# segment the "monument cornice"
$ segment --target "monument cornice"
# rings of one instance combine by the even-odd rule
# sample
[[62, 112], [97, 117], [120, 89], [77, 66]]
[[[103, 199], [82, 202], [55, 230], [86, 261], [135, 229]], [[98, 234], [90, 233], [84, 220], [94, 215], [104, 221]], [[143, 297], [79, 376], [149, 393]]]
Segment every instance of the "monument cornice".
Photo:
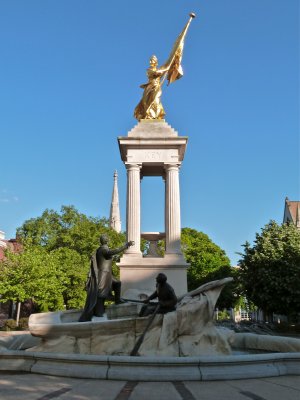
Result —
[[188, 140], [188, 136], [178, 136], [176, 137], [169, 137], [157, 138], [159, 137], [148, 138], [122, 137], [118, 137], [118, 142], [122, 161], [127, 163], [127, 156], [128, 150], [137, 150], [141, 149], [146, 150], [148, 149], [153, 150], [165, 150], [174, 149], [178, 150], [178, 161], [183, 161]]

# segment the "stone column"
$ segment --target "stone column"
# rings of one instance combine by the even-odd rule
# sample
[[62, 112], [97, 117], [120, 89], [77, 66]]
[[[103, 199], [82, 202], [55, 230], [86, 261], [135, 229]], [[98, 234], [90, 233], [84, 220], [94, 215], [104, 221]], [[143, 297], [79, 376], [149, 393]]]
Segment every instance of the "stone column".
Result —
[[165, 206], [165, 220], [166, 242], [166, 254], [181, 254], [181, 229], [180, 206], [180, 200], [179, 177], [179, 164], [165, 164], [166, 178]]
[[127, 172], [127, 216], [126, 220], [127, 226], [127, 240], [129, 241], [133, 240], [136, 244], [125, 251], [128, 254], [134, 254], [141, 255], [140, 246], [140, 240], [141, 236], [140, 227], [140, 218], [141, 220], [140, 211], [140, 165], [136, 164], [126, 164]]

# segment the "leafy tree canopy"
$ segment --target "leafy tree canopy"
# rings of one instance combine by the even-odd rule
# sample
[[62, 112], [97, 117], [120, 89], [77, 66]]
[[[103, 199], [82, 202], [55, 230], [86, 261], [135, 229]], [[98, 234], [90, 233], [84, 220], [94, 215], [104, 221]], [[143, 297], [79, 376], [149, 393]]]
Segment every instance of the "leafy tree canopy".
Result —
[[34, 245], [40, 246], [44, 247], [48, 252], [62, 247], [74, 250], [80, 254], [89, 257], [99, 245], [99, 236], [104, 233], [108, 235], [110, 239], [111, 246], [119, 246], [123, 243], [125, 239], [124, 235], [119, 234], [110, 228], [107, 218], [99, 218], [89, 217], [77, 211], [74, 206], [62, 206], [60, 213], [56, 211], [46, 209], [40, 217], [34, 218], [24, 222], [22, 226], [17, 229], [17, 236], [23, 241], [29, 241]]
[[[23, 251], [16, 254], [6, 251], [6, 260], [0, 263], [0, 289], [1, 301], [13, 300], [22, 302], [27, 299], [33, 299], [39, 306], [41, 310], [56, 310], [66, 308], [79, 308], [83, 306], [86, 297], [85, 284], [90, 262], [90, 257], [99, 245], [99, 236], [104, 233], [108, 235], [111, 247], [119, 247], [125, 242], [125, 234], [119, 234], [110, 228], [107, 219], [89, 217], [80, 213], [72, 206], [63, 206], [60, 212], [52, 210], [45, 210], [41, 216], [27, 221], [17, 230], [17, 234], [23, 245]], [[116, 266], [113, 266], [114, 272], [118, 273]]]
[[39, 305], [42, 310], [47, 310], [62, 309], [64, 304], [63, 297], [63, 293], [66, 283], [66, 277], [61, 269], [56, 263], [55, 257], [51, 254], [40, 248], [25, 245], [24, 251], [17, 253], [6, 252], [6, 259], [0, 263], [0, 287], [1, 301], [5, 301], [10, 300], [23, 302], [27, 299], [33, 299]]
[[211, 239], [205, 234], [194, 229], [188, 228], [183, 228], [181, 238], [183, 251], [187, 262], [191, 264], [189, 271], [188, 285], [191, 290], [206, 282], [207, 276], [211, 273], [218, 270], [223, 266], [230, 266], [230, 261], [224, 251], [220, 247], [213, 243]]
[[[8, 252], [6, 261], [0, 264], [0, 293], [2, 297], [2, 301], [7, 300], [23, 301], [29, 298], [33, 298], [42, 310], [53, 310], [66, 308], [79, 308], [83, 306], [86, 294], [84, 288], [91, 255], [99, 245], [99, 236], [104, 233], [109, 236], [111, 247], [119, 247], [125, 242], [125, 235], [117, 233], [109, 227], [108, 220], [104, 218], [93, 218], [80, 213], [72, 206], [63, 206], [60, 212], [52, 210], [45, 210], [40, 217], [34, 218], [27, 221], [16, 231], [24, 246], [23, 252], [19, 254], [13, 254]], [[234, 271], [230, 266], [230, 262], [224, 251], [210, 240], [208, 236], [191, 228], [183, 228], [182, 233], [182, 243], [185, 256], [191, 266], [188, 271], [188, 286], [190, 291], [206, 282], [234, 275]], [[220, 296], [219, 307], [231, 307], [236, 300], [233, 285], [227, 285]], [[117, 277], [118, 271], [114, 265], [114, 272]]]
[[239, 262], [240, 268], [240, 278], [245, 293], [248, 299], [267, 313], [274, 312], [292, 317], [300, 312], [300, 231], [292, 224], [288, 224], [278, 225], [276, 222], [272, 221], [262, 229], [260, 234], [257, 233], [253, 246], [246, 242], [244, 246], [244, 254]]
[[[188, 270], [188, 287], [190, 291], [205, 283], [210, 281], [224, 278], [229, 276], [234, 277], [236, 276], [236, 270], [230, 266], [230, 261], [225, 252], [218, 246], [205, 234], [194, 229], [188, 228], [183, 228], [181, 238], [183, 251], [187, 262], [191, 264]], [[218, 301], [218, 306], [221, 308], [228, 308], [234, 306], [238, 299], [236, 287], [236, 282], [226, 285], [222, 292]]]

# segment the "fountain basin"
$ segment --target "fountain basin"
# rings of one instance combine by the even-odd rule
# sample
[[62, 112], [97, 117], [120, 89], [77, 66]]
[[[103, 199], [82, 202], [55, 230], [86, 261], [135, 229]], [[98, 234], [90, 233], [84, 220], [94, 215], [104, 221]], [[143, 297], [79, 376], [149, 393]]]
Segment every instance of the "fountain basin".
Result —
[[[232, 333], [231, 339], [232, 355], [222, 355], [190, 357], [142, 356], [138, 357], [107, 355], [79, 354], [67, 354], [63, 352], [48, 352], [32, 351], [33, 346], [37, 346], [45, 339], [38, 337], [33, 337], [30, 333], [9, 335], [0, 337], [0, 371], [6, 371], [25, 372], [79, 378], [90, 378], [112, 380], [172, 381], [181, 380], [190, 381], [227, 380], [269, 377], [284, 375], [300, 375], [300, 339], [288, 337], [261, 335], [249, 333]], [[248, 351], [252, 354], [235, 354]]]
[[29, 321], [29, 328], [32, 335], [43, 339], [30, 350], [38, 352], [47, 352], [77, 354], [129, 356], [138, 339], [147, 328], [147, 332], [138, 350], [139, 356], [163, 356], [182, 357], [206, 355], [231, 354], [229, 341], [232, 331], [215, 327], [212, 320], [215, 303], [223, 287], [232, 278], [227, 278], [223, 280], [215, 281], [205, 285], [194, 297], [186, 296], [178, 303], [176, 310], [165, 314], [157, 314], [151, 322], [151, 326], [147, 327], [151, 317], [138, 317], [138, 312], [141, 305], [136, 303], [128, 303], [110, 306], [106, 308], [107, 318], [97, 318], [93, 321], [79, 322], [80, 310], [61, 311], [53, 313], [32, 314]]
[[[197, 293], [197, 297], [186, 297], [179, 303], [176, 311], [163, 315], [156, 315], [151, 326], [139, 350], [140, 357], [127, 356], [148, 323], [148, 317], [137, 318], [137, 304], [114, 306], [107, 309], [107, 318], [90, 322], [77, 323], [81, 311], [71, 311], [31, 315], [30, 320], [30, 333], [0, 337], [0, 370], [37, 373], [69, 377], [137, 381], [216, 380], [258, 378], [292, 374], [300, 376], [300, 339], [286, 337], [233, 332], [228, 329], [216, 328], [212, 321], [214, 306], [221, 290], [230, 278], [223, 280], [215, 281], [205, 285]], [[239, 352], [252, 354], [236, 354]]]
[[47, 353], [24, 351], [2, 351], [0, 353], [0, 371], [13, 371], [79, 378], [91, 378], [108, 380], [145, 381], [191, 381], [228, 380], [278, 376], [285, 375], [300, 375], [300, 353], [285, 353], [255, 354], [231, 356], [181, 357], [140, 357], [118, 356], [105, 356], [74, 354]]

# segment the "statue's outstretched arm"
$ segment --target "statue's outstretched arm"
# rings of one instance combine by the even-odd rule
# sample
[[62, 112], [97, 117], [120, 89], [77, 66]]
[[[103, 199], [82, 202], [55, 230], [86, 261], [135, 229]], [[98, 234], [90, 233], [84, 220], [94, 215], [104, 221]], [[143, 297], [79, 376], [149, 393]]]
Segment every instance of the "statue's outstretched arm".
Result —
[[109, 257], [111, 257], [112, 256], [120, 253], [126, 249], [127, 249], [127, 246], [125, 245], [122, 246], [116, 249], [108, 249], [105, 251], [105, 255]]
[[116, 249], [108, 249], [105, 251], [105, 255], [109, 256], [109, 257], [120, 253], [127, 249], [131, 246], [135, 244], [133, 243], [135, 242], [131, 241], [124, 244], [124, 245]]

